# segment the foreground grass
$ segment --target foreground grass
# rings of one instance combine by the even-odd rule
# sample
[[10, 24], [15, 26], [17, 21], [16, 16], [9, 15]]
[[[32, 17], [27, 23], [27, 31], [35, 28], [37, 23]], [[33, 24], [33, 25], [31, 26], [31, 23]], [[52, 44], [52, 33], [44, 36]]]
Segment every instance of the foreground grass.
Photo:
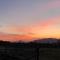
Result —
[[[41, 44], [43, 45], [41, 48], [40, 45], [32, 44], [21, 44], [23, 43], [19, 44], [15, 44], [11, 43], [13, 44], [7, 43], [9, 44], [4, 43], [6, 44], [2, 43], [4, 44], [0, 44], [0, 60], [37, 60], [37, 55], [39, 59], [40, 60], [60, 60], [60, 48], [58, 47], [52, 47], [49, 45], [51, 47], [46, 47], [47, 45], [44, 47], [43, 48], [44, 45], [45, 44]], [[37, 49], [38, 45], [39, 47], [37, 51]]]

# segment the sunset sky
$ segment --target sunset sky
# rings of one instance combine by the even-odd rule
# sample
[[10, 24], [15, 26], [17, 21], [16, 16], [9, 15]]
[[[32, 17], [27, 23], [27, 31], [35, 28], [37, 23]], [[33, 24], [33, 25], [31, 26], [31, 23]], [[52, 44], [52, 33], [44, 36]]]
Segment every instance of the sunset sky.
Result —
[[0, 40], [4, 40], [15, 41], [21, 40], [25, 41], [29, 41], [37, 38], [60, 38], [60, 0], [0, 0]]

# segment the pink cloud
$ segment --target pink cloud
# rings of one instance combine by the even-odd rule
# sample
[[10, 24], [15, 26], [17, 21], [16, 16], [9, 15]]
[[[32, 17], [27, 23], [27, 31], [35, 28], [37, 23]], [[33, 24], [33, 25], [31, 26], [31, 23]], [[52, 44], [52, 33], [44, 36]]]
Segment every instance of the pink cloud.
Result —
[[56, 8], [60, 8], [60, 0], [56, 0], [43, 4], [40, 5], [39, 3], [36, 8], [37, 8], [37, 11], [44, 11], [44, 12], [48, 10]]
[[0, 40], [7, 41], [12, 41], [10, 42], [19, 41], [23, 41], [27, 42], [32, 40], [36, 38], [31, 35], [33, 34], [25, 34], [21, 35], [17, 34], [7, 34], [1, 33], [0, 36]]
[[60, 17], [52, 17], [54, 18], [49, 18], [45, 20], [41, 20], [40, 22], [40, 20], [35, 23], [32, 24], [34, 25], [28, 26], [29, 25], [25, 26], [12, 25], [9, 26], [9, 25], [6, 27], [0, 28], [1, 33], [2, 32], [15, 34], [13, 33], [18, 34], [20, 34], [33, 33], [36, 31], [40, 30], [40, 31], [52, 26], [56, 26], [56, 24], [60, 24]]
[[36, 25], [34, 26], [41, 30], [44, 30], [45, 29], [53, 26], [54, 27], [58, 24], [60, 24], [60, 17], [52, 17], [54, 18], [49, 18], [45, 20], [41, 20], [39, 23], [39, 21], [35, 23]]

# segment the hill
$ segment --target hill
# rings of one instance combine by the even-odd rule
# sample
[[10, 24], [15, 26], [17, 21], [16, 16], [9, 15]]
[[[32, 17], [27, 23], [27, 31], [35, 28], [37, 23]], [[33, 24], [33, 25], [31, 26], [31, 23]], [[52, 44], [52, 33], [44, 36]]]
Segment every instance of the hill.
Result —
[[[37, 43], [36, 40], [33, 42], [26, 43], [22, 42], [12, 42], [4, 41], [0, 41], [0, 60], [58, 60], [56, 59], [60, 60], [60, 42], [58, 39], [57, 42], [50, 43], [46, 42], [42, 42], [41, 44], [40, 40], [37, 40]], [[53, 39], [47, 39], [46, 41], [48, 40], [51, 41], [49, 40], [54, 41], [52, 40], [56, 41]], [[45, 39], [42, 40], [45, 41]]]

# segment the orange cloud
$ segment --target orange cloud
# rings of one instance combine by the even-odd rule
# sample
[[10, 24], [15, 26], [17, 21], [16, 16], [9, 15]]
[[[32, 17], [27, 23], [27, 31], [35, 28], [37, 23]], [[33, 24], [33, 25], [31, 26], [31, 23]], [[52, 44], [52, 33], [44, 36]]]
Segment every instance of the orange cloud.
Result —
[[29, 41], [36, 38], [46, 38], [50, 37], [55, 38], [60, 38], [60, 28], [59, 28], [55, 25], [60, 24], [60, 17], [53, 17], [55, 18], [46, 19], [48, 20], [43, 20], [39, 22], [39, 21], [35, 23], [33, 24], [35, 25], [29, 26], [24, 26], [14, 25], [10, 25], [9, 27], [9, 25], [5, 27], [1, 27], [0, 30], [2, 32], [7, 33], [5, 34], [0, 34], [0, 39], [4, 40], [8, 40], [11, 41], [9, 40], [14, 41], [18, 40], [16, 41], [20, 40], [24, 41], [22, 40]]
[[12, 41], [10, 42], [17, 41], [32, 41], [30, 40], [35, 39], [35, 36], [34, 38], [32, 34], [19, 35], [20, 34], [0, 34], [0, 40], [7, 41]]
[[9, 25], [5, 27], [0, 28], [1, 33], [2, 32], [14, 34], [25, 34], [31, 32], [31, 33], [35, 33], [39, 31], [40, 31], [40, 32], [49, 28], [50, 30], [52, 26], [53, 27], [54, 27], [58, 24], [60, 24], [60, 17], [53, 17], [55, 18], [50, 18], [45, 20], [39, 21], [41, 22], [38, 21], [32, 25], [28, 26], [30, 25], [26, 26], [14, 25]]

